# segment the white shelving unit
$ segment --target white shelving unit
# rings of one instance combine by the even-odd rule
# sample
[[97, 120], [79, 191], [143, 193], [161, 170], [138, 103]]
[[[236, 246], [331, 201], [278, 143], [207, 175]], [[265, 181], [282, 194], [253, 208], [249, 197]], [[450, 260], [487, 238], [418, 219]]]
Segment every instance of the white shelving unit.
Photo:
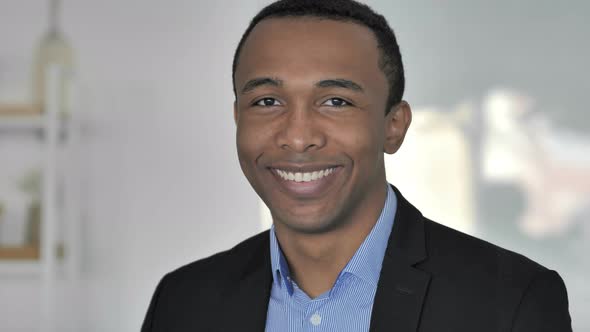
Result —
[[[9, 135], [13, 133], [38, 135], [42, 142], [43, 164], [41, 172], [43, 181], [42, 189], [43, 193], [41, 204], [44, 212], [41, 219], [41, 227], [45, 227], [41, 232], [40, 255], [39, 259], [8, 259], [0, 260], [0, 278], [13, 278], [18, 277], [37, 278], [42, 277], [42, 266], [47, 265], [49, 257], [44, 258], [44, 253], [47, 253], [48, 247], [42, 246], [55, 242], [53, 233], [58, 232], [55, 221], [65, 216], [59, 216], [57, 210], [57, 201], [56, 197], [58, 184], [57, 171], [61, 168], [58, 164], [57, 155], [60, 144], [67, 148], [71, 140], [68, 126], [70, 122], [67, 118], [53, 119], [49, 106], [48, 111], [42, 115], [4, 116], [0, 117], [0, 135]], [[48, 263], [61, 267], [64, 263], [56, 261]], [[62, 143], [59, 137], [63, 135], [68, 137]], [[43, 237], [49, 233], [52, 237]], [[68, 224], [74, 224], [72, 219]], [[69, 247], [68, 243], [63, 245]]]
[[[13, 278], [23, 278], [35, 280], [40, 287], [39, 301], [41, 314], [39, 331], [56, 331], [55, 316], [55, 308], [57, 297], [58, 282], [64, 281], [69, 285], [77, 285], [80, 267], [79, 225], [81, 217], [79, 200], [80, 192], [79, 187], [81, 182], [78, 164], [79, 151], [78, 147], [80, 126], [75, 111], [66, 117], [59, 115], [59, 85], [61, 72], [59, 66], [50, 66], [47, 72], [46, 97], [42, 115], [0, 116], [0, 135], [8, 135], [12, 132], [38, 134], [42, 144], [41, 201], [39, 259], [0, 260], [0, 279]], [[64, 250], [64, 257], [58, 257], [58, 246], [62, 243]], [[72, 109], [77, 105], [74, 100]]]

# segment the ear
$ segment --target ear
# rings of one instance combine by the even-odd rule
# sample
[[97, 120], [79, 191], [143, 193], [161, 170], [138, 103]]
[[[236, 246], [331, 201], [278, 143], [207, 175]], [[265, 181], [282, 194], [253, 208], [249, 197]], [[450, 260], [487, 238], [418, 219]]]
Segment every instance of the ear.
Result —
[[401, 102], [393, 106], [385, 118], [385, 131], [384, 152], [388, 154], [393, 154], [398, 151], [402, 144], [411, 122], [412, 116], [411, 109], [408, 103], [402, 100]]
[[238, 113], [237, 100], [238, 99], [234, 100], [233, 107], [234, 122], [237, 126], [238, 120]]

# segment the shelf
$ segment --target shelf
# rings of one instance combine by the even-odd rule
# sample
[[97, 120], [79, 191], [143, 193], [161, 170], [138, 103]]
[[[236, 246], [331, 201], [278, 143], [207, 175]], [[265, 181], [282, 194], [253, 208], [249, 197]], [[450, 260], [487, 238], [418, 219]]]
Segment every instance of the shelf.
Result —
[[42, 115], [41, 107], [36, 105], [30, 104], [0, 104], [0, 117], [33, 117]]
[[[40, 256], [40, 248], [36, 246], [23, 246], [19, 247], [0, 247], [0, 279], [15, 277], [39, 277], [42, 271], [43, 263]], [[56, 249], [55, 256], [56, 267], [59, 273], [63, 274], [64, 268], [64, 251], [63, 244], [59, 244]]]
[[44, 123], [41, 108], [30, 104], [0, 104], [0, 130], [42, 130]]
[[6, 260], [38, 260], [40, 257], [40, 252], [39, 247], [35, 246], [23, 246], [21, 247], [0, 247], [0, 262]]
[[23, 246], [21, 247], [0, 247], [0, 273], [1, 277], [19, 276], [19, 277], [24, 275], [31, 276], [39, 275], [40, 271], [40, 251], [38, 247], [32, 246]]

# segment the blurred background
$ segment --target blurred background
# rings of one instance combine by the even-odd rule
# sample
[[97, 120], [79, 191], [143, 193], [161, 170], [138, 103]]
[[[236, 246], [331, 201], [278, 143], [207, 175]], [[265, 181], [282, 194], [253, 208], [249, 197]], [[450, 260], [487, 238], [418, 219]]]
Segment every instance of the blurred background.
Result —
[[[156, 283], [167, 272], [189, 262], [223, 250], [268, 227], [268, 213], [243, 176], [237, 161], [232, 111], [231, 66], [233, 52], [250, 19], [269, 1], [110, 0], [96, 1], [0, 0], [0, 331], [138, 331]], [[590, 264], [584, 253], [590, 249], [590, 119], [586, 101], [590, 80], [587, 61], [590, 57], [590, 2], [584, 1], [408, 1], [374, 0], [364, 1], [386, 17], [396, 33], [403, 53], [407, 80], [406, 100], [414, 107], [414, 121], [402, 150], [386, 160], [389, 180], [429, 218], [521, 253], [562, 274], [568, 288], [574, 331], [590, 331], [590, 288], [585, 279], [590, 276]]]

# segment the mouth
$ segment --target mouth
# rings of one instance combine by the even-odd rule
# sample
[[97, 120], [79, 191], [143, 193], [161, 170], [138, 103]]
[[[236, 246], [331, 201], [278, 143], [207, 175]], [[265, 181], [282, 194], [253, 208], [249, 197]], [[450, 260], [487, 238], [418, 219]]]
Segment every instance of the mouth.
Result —
[[341, 172], [343, 166], [329, 166], [331, 167], [301, 168], [273, 167], [269, 168], [282, 191], [297, 198], [314, 198], [323, 196], [328, 191], [335, 180]]

